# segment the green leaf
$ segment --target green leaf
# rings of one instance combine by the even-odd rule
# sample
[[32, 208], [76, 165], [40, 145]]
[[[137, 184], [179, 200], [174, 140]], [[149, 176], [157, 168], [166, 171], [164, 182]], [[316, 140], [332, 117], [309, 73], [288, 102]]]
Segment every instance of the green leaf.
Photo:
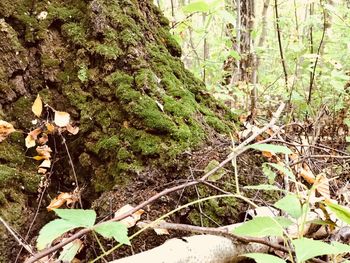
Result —
[[259, 184], [261, 185], [248, 186], [242, 187], [245, 189], [259, 190], [263, 190], [270, 191], [270, 190], [283, 191], [283, 190], [276, 186], [272, 185], [264, 184]]
[[52, 221], [47, 224], [40, 230], [38, 239], [37, 240], [37, 246], [38, 250], [42, 250], [54, 240], [59, 237], [66, 232], [78, 227], [80, 227], [71, 222], [67, 221], [63, 219], [57, 219]]
[[278, 164], [272, 163], [266, 163], [269, 165], [278, 170], [287, 176], [294, 181], [295, 181], [295, 177], [291, 170], [288, 168]]
[[59, 260], [61, 260], [63, 262], [71, 262], [74, 258], [75, 256], [78, 252], [82, 244], [82, 241], [78, 239], [77, 239], [68, 244], [63, 247], [63, 251], [60, 253]]
[[80, 70], [78, 72], [78, 77], [81, 82], [86, 82], [88, 79], [88, 67], [87, 69], [86, 65], [82, 65], [84, 66], [80, 66]]
[[302, 262], [315, 257], [317, 256], [329, 254], [337, 254], [339, 250], [335, 247], [331, 245], [324, 242], [310, 239], [306, 238], [302, 238], [300, 239], [292, 240], [292, 242], [295, 248], [296, 257], [298, 262]]
[[80, 227], [86, 227], [88, 228], [93, 226], [95, 222], [96, 218], [96, 213], [94, 210], [74, 209], [53, 209], [58, 216]]
[[263, 174], [267, 177], [270, 184], [273, 184], [275, 182], [276, 174], [276, 173], [272, 171], [270, 167], [265, 163], [262, 166], [262, 170]]
[[296, 195], [292, 194], [288, 194], [280, 200], [275, 203], [274, 206], [286, 212], [291, 216], [296, 219], [298, 219], [302, 214], [302, 208], [299, 200]]
[[254, 145], [250, 145], [249, 148], [258, 150], [263, 151], [267, 151], [273, 153], [293, 154], [292, 153], [292, 152], [288, 147], [284, 146], [269, 144], [252, 144]]
[[348, 253], [350, 253], [350, 247], [349, 245], [334, 241], [334, 242], [331, 243], [331, 245], [335, 247], [335, 249], [336, 247], [338, 251], [337, 254]]
[[244, 236], [258, 237], [277, 236], [283, 236], [283, 229], [282, 224], [283, 226], [287, 225], [287, 221], [284, 221], [280, 220], [276, 217], [277, 218], [267, 217], [256, 217], [251, 220], [244, 223], [232, 231], [233, 234]]
[[350, 225], [350, 210], [347, 208], [343, 206], [329, 202], [325, 202], [325, 203], [330, 210], [335, 213], [336, 216], [341, 220], [349, 225]]
[[203, 1], [199, 1], [193, 2], [183, 7], [182, 9], [184, 13], [202, 12], [208, 12], [210, 9], [210, 5], [204, 1], [202, 0]]
[[254, 259], [257, 263], [285, 263], [287, 262], [282, 259], [272, 255], [260, 253], [246, 253], [248, 254], [244, 254], [243, 256]]
[[95, 227], [94, 228], [95, 231], [101, 235], [106, 238], [113, 238], [120, 243], [130, 245], [130, 242], [128, 236], [128, 232], [127, 227], [123, 224], [119, 222], [107, 222], [102, 224]]

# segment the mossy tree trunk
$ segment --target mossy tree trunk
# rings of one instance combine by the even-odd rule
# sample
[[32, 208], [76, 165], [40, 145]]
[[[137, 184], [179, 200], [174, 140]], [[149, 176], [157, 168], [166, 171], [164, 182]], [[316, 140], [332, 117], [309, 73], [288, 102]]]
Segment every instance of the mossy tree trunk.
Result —
[[[159, 174], [150, 172], [154, 168], [165, 171], [182, 163], [176, 156], [205, 143], [211, 135], [230, 132], [232, 118], [224, 106], [215, 101], [205, 91], [204, 85], [185, 69], [180, 59], [181, 50], [169, 33], [168, 21], [149, 0], [54, 0], [50, 1], [22, 0], [1, 0], [0, 5], [0, 53], [2, 62], [0, 66], [0, 119], [13, 123], [17, 131], [0, 144], [0, 214], [18, 231], [24, 235], [36, 204], [35, 200], [40, 181], [46, 181], [36, 173], [37, 163], [29, 158], [34, 152], [26, 151], [24, 144], [25, 134], [36, 127], [31, 123], [35, 117], [31, 111], [31, 106], [38, 93], [47, 104], [58, 110], [69, 112], [80, 130], [77, 136], [66, 137], [80, 185], [85, 187], [82, 193], [83, 204], [86, 209], [100, 193], [114, 189], [121, 189], [141, 181], [158, 181]], [[49, 186], [51, 197], [59, 191], [69, 192], [74, 189], [74, 181], [66, 153], [57, 137], [56, 142], [56, 158]], [[0, 261], [13, 254], [4, 251], [10, 251], [13, 243], [0, 246], [0, 250], [4, 252]], [[44, 219], [47, 215], [44, 208], [50, 200], [46, 194], [41, 209]], [[49, 142], [54, 150], [53, 137]], [[1, 236], [10, 236], [2, 230]], [[164, 173], [163, 178], [164, 183], [168, 180]]]

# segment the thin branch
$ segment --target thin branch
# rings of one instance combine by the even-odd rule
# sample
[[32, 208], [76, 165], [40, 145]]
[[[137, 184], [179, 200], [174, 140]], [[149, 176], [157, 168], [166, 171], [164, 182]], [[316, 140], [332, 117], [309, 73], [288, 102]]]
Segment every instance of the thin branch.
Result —
[[4, 226], [10, 233], [21, 246], [22, 247], [26, 249], [31, 255], [35, 255], [34, 254], [30, 246], [22, 242], [21, 238], [17, 236], [17, 235], [12, 229], [6, 222], [6, 221], [3, 220], [1, 216], [0, 218], [0, 221]]
[[324, 40], [327, 27], [326, 16], [326, 12], [324, 7], [322, 4], [323, 16], [323, 27], [322, 36], [318, 47], [317, 54], [313, 68], [313, 71], [311, 76], [309, 89], [308, 104], [310, 104], [312, 96], [312, 91], [317, 67], [318, 61], [320, 54], [321, 49], [323, 45]]
[[275, 12], [276, 26], [277, 34], [279, 49], [281, 60], [282, 65], [284, 74], [285, 82], [285, 86], [288, 87], [288, 77], [286, 65], [283, 52], [281, 36], [280, 28], [279, 23], [278, 5], [278, 0], [275, 0]]

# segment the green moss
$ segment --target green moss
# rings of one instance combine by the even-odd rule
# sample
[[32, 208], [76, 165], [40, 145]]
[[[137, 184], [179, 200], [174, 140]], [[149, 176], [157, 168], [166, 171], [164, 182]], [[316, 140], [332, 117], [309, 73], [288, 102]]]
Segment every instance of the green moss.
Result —
[[223, 121], [221, 121], [218, 117], [214, 116], [205, 116], [205, 119], [207, 123], [217, 131], [223, 133], [229, 133], [230, 130], [227, 125], [225, 125]]
[[83, 46], [85, 45], [87, 36], [86, 31], [86, 29], [79, 23], [67, 23], [62, 25], [61, 30], [62, 34], [75, 44]]
[[0, 143], [0, 160], [4, 161], [8, 163], [8, 165], [15, 167], [24, 163], [25, 161], [25, 157], [23, 152], [23, 148], [17, 144], [12, 144], [7, 140], [6, 140]]
[[95, 152], [98, 153], [102, 150], [106, 150], [115, 151], [117, 150], [120, 143], [118, 136], [114, 135], [110, 137], [108, 136], [99, 139], [99, 140], [96, 144], [95, 148]]
[[164, 110], [168, 112], [177, 117], [189, 118], [190, 117], [196, 112], [196, 102], [190, 97], [188, 97], [184, 96], [184, 97], [177, 100], [170, 96], [166, 95], [162, 97], [164, 104]]
[[181, 57], [181, 47], [173, 37], [170, 33], [168, 29], [164, 28], [159, 28], [160, 39], [163, 44], [165, 44], [166, 47], [170, 53], [171, 54], [174, 56]]
[[111, 59], [116, 60], [119, 56], [123, 54], [122, 50], [118, 47], [116, 45], [112, 45], [96, 43], [91, 51], [102, 56], [106, 58], [107, 59]]
[[41, 65], [44, 67], [58, 67], [60, 64], [61, 63], [59, 59], [53, 58], [52, 58], [48, 55], [47, 54], [43, 54], [41, 58]]
[[153, 91], [153, 93], [157, 92], [158, 88], [157, 78], [153, 72], [149, 69], [143, 68], [136, 73], [135, 78], [135, 83], [136, 87], [138, 90], [149, 91]]
[[0, 165], [0, 187], [5, 187], [7, 183], [19, 178], [19, 174], [18, 174], [16, 169], [5, 165]]
[[118, 150], [117, 155], [117, 159], [120, 160], [125, 161], [133, 157], [133, 154], [124, 147], [122, 147]]
[[10, 115], [12, 119], [16, 120], [19, 125], [24, 128], [29, 129], [33, 126], [31, 122], [35, 117], [31, 110], [32, 104], [34, 101], [34, 99], [30, 99], [32, 98], [25, 96], [21, 96], [17, 101], [12, 104], [12, 109], [11, 107]]
[[140, 153], [143, 155], [151, 155], [158, 154], [164, 149], [164, 145], [161, 138], [158, 136], [150, 134], [142, 130], [137, 130], [133, 128], [129, 128], [127, 129], [125, 128], [121, 130], [122, 134], [121, 133], [122, 138], [128, 142], [134, 152]]

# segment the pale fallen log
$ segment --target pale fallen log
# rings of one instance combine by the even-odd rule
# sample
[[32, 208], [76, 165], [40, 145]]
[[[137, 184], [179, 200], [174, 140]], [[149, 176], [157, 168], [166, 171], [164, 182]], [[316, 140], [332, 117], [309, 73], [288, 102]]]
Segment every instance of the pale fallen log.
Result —
[[248, 244], [232, 240], [232, 239], [220, 236], [212, 235], [193, 235], [195, 236], [186, 237], [181, 239], [175, 238], [168, 240], [162, 245], [147, 251], [135, 255], [112, 261], [109, 263], [143, 263], [147, 262], [158, 263], [199, 263], [197, 262], [206, 263], [233, 263], [237, 262], [241, 259], [240, 255], [252, 252], [258, 252], [263, 253], [268, 251], [270, 247], [266, 245], [254, 243]]

